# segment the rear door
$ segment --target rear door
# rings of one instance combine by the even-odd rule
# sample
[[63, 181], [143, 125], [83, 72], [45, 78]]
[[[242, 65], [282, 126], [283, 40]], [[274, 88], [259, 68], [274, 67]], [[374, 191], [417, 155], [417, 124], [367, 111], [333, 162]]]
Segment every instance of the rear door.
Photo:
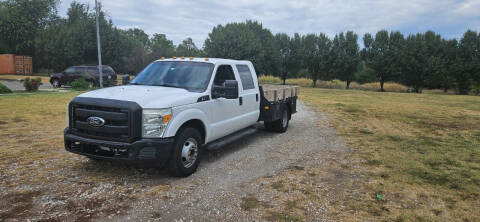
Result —
[[85, 67], [75, 67], [75, 71], [71, 78], [71, 82], [75, 80], [80, 78], [86, 74], [87, 74], [87, 69], [86, 71]]
[[260, 114], [259, 109], [260, 103], [259, 92], [257, 84], [254, 80], [253, 75], [256, 75], [247, 64], [235, 64], [235, 70], [240, 79], [239, 84], [240, 91], [239, 93], [240, 107], [239, 105], [240, 112], [242, 116], [242, 126], [245, 127], [249, 126], [255, 123], [258, 119]]

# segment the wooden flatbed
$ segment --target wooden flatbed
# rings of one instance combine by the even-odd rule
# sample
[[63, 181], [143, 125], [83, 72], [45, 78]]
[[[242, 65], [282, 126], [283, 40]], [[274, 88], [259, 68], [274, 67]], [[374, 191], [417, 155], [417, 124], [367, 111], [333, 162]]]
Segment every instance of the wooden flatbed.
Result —
[[264, 85], [260, 85], [260, 92], [261, 96], [260, 105], [260, 121], [271, 122], [277, 121], [282, 118], [282, 110], [287, 107], [289, 111], [289, 121], [291, 117], [291, 114], [296, 113], [296, 103], [298, 95], [300, 88], [299, 86], [285, 85], [278, 85], [266, 84]]

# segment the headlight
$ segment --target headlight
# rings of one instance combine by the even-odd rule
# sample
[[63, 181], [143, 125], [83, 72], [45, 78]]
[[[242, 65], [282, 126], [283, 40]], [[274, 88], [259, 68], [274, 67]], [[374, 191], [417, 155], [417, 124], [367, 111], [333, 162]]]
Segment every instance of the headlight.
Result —
[[145, 109], [147, 110], [143, 110], [142, 117], [142, 134], [144, 138], [151, 138], [162, 137], [165, 130], [169, 122], [172, 117], [172, 113], [171, 109]]

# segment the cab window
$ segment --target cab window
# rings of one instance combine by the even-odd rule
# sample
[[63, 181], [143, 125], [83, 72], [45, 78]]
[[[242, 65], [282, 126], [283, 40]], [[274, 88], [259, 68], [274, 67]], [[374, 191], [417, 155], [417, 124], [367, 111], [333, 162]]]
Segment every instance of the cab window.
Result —
[[244, 90], [253, 89], [255, 88], [253, 78], [248, 66], [246, 65], [236, 65], [236, 67], [239, 73], [242, 84]]
[[221, 86], [224, 84], [225, 80], [236, 80], [235, 77], [232, 67], [229, 65], [222, 65], [218, 67], [217, 70], [214, 80], [213, 84], [216, 85]]

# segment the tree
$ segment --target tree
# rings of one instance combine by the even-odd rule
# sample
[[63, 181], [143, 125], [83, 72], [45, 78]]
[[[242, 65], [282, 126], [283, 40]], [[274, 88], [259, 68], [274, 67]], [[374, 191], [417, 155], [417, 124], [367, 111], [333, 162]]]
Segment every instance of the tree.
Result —
[[285, 85], [285, 82], [293, 66], [292, 62], [293, 60], [293, 46], [291, 38], [286, 34], [284, 33], [279, 33], [275, 35], [275, 41], [276, 47], [279, 52], [280, 56], [280, 61], [278, 70], [279, 70], [281, 74], [282, 84]]
[[358, 35], [352, 31], [348, 31], [345, 36], [343, 32], [337, 35], [336, 35], [333, 41], [333, 54], [335, 59], [333, 63], [335, 73], [341, 80], [346, 81], [346, 89], [349, 89], [350, 84], [353, 80], [358, 67], [360, 61], [359, 48], [357, 41]]
[[33, 55], [35, 50], [35, 38], [39, 30], [41, 30], [56, 13], [56, 0], [38, 0], [34, 1], [26, 0], [7, 0], [5, 1], [0, 1], [0, 34], [0, 53], [9, 53], [29, 55]]
[[209, 33], [204, 45], [204, 51], [208, 57], [215, 57], [248, 60], [252, 61], [256, 68], [257, 74], [276, 74], [280, 60], [280, 55], [274, 44], [274, 38], [270, 30], [266, 29], [258, 22], [248, 20], [248, 21], [240, 23], [229, 23], [224, 26], [220, 25], [217, 26]]
[[469, 30], [464, 33], [464, 34], [460, 41], [458, 52], [458, 56], [457, 63], [459, 66], [459, 72], [456, 73], [455, 78], [456, 79], [458, 92], [461, 94], [468, 94], [471, 89], [473, 80], [479, 81], [479, 72], [480, 72], [478, 60], [479, 53], [479, 49], [478, 36], [476, 32]]
[[367, 65], [369, 67], [375, 71], [380, 84], [381, 91], [384, 92], [384, 83], [399, 77], [398, 76], [401, 72], [402, 64], [401, 60], [402, 56], [404, 39], [402, 34], [398, 32], [393, 32], [389, 35], [388, 31], [382, 30], [377, 32], [374, 39], [369, 33], [365, 34], [363, 39], [365, 47], [362, 52], [362, 57]]
[[167, 38], [165, 34], [154, 34], [150, 41], [151, 43], [151, 47], [150, 45], [151, 52], [149, 56], [150, 57], [149, 61], [153, 61], [154, 60], [159, 59], [162, 57], [172, 57], [175, 53], [175, 47], [172, 40], [167, 39]]
[[184, 40], [183, 39], [182, 43], [177, 46], [176, 52], [177, 56], [185, 56], [190, 57], [190, 56], [194, 57], [202, 55], [201, 54], [201, 50], [198, 49], [195, 44], [191, 38], [188, 38]]

